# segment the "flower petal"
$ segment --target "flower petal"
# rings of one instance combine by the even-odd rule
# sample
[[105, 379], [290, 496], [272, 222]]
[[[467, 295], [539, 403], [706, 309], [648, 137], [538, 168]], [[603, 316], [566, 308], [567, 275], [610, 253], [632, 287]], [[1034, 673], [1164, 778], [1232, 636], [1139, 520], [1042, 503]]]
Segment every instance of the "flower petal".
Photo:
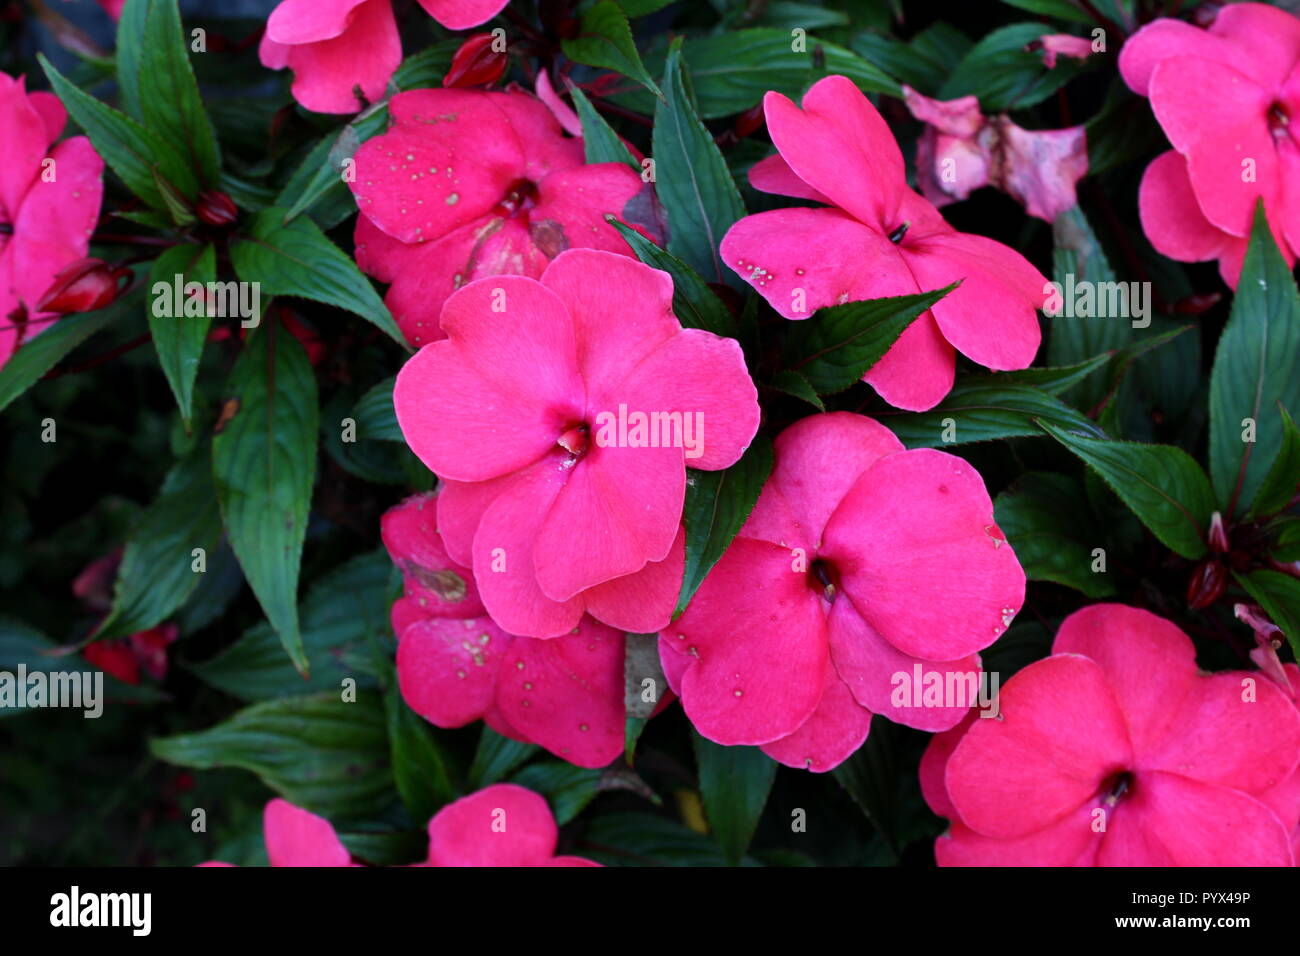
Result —
[[558, 838], [558, 830], [548, 805], [540, 795], [514, 784], [495, 784], [443, 807], [429, 823], [429, 862], [437, 866], [534, 866], [548, 864], [553, 856]]

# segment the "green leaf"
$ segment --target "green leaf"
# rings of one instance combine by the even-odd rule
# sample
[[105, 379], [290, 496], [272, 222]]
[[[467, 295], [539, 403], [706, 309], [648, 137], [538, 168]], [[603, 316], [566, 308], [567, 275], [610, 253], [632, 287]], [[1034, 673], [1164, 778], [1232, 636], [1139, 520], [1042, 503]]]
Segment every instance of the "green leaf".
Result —
[[764, 436], [757, 436], [737, 463], [722, 471], [689, 471], [683, 514], [686, 540], [684, 578], [674, 617], [682, 613], [708, 573], [720, 558], [748, 517], [773, 466], [772, 442]]
[[1285, 635], [1296, 658], [1300, 661], [1300, 581], [1288, 574], [1271, 570], [1259, 570], [1246, 574], [1234, 573], [1234, 578], [1264, 610]]
[[598, 793], [602, 774], [601, 770], [585, 768], [557, 761], [545, 761], [529, 765], [513, 776], [511, 782], [539, 793], [547, 799], [558, 824], [562, 826], [576, 817]]
[[310, 670], [299, 629], [297, 587], [301, 555], [316, 469], [316, 441], [319, 415], [315, 376], [305, 353], [294, 337], [272, 323], [255, 331], [232, 371], [226, 394], [225, 424], [213, 439], [213, 460], [218, 496], [229, 541], [259, 602], [297, 669], [306, 676]]
[[[678, 821], [647, 813], [615, 812], [598, 815], [583, 827], [582, 841], [574, 852], [608, 866], [684, 866], [717, 867], [727, 865], [727, 861], [716, 844], [703, 835], [688, 828]], [[745, 857], [742, 865], [755, 865], [753, 858]]]
[[388, 116], [386, 107], [362, 115], [342, 128], [336, 137], [324, 137], [306, 156], [275, 199], [274, 206], [287, 207], [285, 222], [292, 220], [302, 213], [313, 209], [329, 196], [339, 197], [355, 212], [355, 204], [346, 187], [343, 174], [345, 160], [351, 159], [364, 142], [385, 130]]
[[[1300, 300], [1291, 271], [1278, 250], [1259, 205], [1254, 226], [1228, 322], [1220, 336], [1210, 378], [1210, 430], [1209, 453], [1210, 472], [1224, 518], [1231, 520], [1248, 511], [1263, 485], [1271, 465], [1282, 451], [1285, 425], [1277, 407], [1300, 408]], [[1247, 418], [1254, 423], [1254, 441], [1246, 441]]]
[[820, 309], [809, 320], [799, 323], [788, 339], [786, 364], [804, 376], [819, 394], [827, 395], [849, 388], [874, 366], [912, 322], [960, 284], [955, 283], [942, 289], [916, 294], [852, 302]]
[[457, 798], [459, 794], [452, 780], [449, 758], [439, 745], [427, 722], [407, 705], [398, 688], [396, 673], [391, 660], [387, 662], [386, 685], [384, 700], [390, 755], [396, 788], [413, 819], [417, 821], [428, 821], [439, 808]]
[[120, 637], [156, 626], [181, 606], [199, 582], [200, 574], [194, 570], [194, 549], [203, 548], [204, 562], [220, 541], [221, 523], [208, 457], [208, 450], [205, 445], [192, 452], [170, 470], [157, 499], [146, 509], [128, 537], [117, 575], [112, 609], [94, 634], [95, 640]]
[[[182, 29], [177, 0], [150, 0], [138, 63], [138, 87], [139, 105], [145, 125], [162, 136], [187, 163], [200, 183], [214, 186], [220, 173], [220, 160], [215, 133], [204, 107], [189, 59], [188, 46]], [[119, 80], [124, 64], [119, 63]], [[128, 67], [135, 67], [134, 63], [128, 60]]]
[[209, 660], [186, 665], [205, 682], [243, 701], [256, 701], [339, 688], [343, 678], [352, 677], [362, 687], [374, 686], [372, 642], [391, 639], [389, 584], [394, 566], [383, 548], [354, 558], [318, 578], [309, 589], [300, 609], [300, 628], [304, 652], [314, 663], [309, 679], [302, 676], [285, 655], [284, 648], [274, 629], [265, 620], [248, 629], [236, 642]]
[[120, 99], [126, 113], [139, 121], [144, 117], [140, 87], [142, 71], [143, 41], [146, 32], [147, 18], [154, 0], [126, 0], [119, 17], [116, 35], [116, 67]]
[[242, 237], [232, 242], [229, 255], [240, 280], [261, 283], [261, 296], [294, 296], [339, 307], [366, 319], [405, 346], [405, 339], [376, 291], [352, 260], [334, 245], [314, 223], [301, 217], [285, 223], [287, 211], [279, 207], [271, 207], [257, 214]]
[[[845, 75], [865, 92], [882, 92], [901, 97], [901, 86], [879, 68], [844, 47], [810, 36], [804, 38], [803, 49], [796, 49], [789, 29], [753, 28], [688, 38], [681, 49], [686, 70], [690, 74], [699, 115], [706, 121], [740, 113], [758, 104], [769, 89], [796, 98], [802, 93], [819, 55], [827, 73]], [[656, 107], [653, 95], [630, 82], [611, 96], [616, 102], [638, 112], [649, 113]], [[649, 70], [656, 71], [666, 57], [663, 51], [647, 58]]]
[[722, 301], [697, 272], [684, 262], [648, 240], [642, 234], [620, 222], [612, 216], [606, 216], [607, 222], [621, 234], [641, 261], [650, 266], [668, 273], [673, 281], [673, 312], [684, 327], [703, 329], [725, 337], [736, 337], [737, 331], [735, 319]]
[[600, 0], [582, 13], [576, 37], [562, 40], [563, 53], [576, 63], [609, 69], [636, 80], [657, 96], [663, 95], [647, 71], [636, 48], [627, 18], [622, 9], [614, 0]]
[[1201, 467], [1181, 449], [1172, 446], [1118, 441], [1085, 437], [1041, 421], [1041, 427], [1073, 452], [1092, 468], [1160, 541], [1185, 558], [1196, 559], [1205, 553], [1206, 547], [1203, 535], [1215, 506], [1213, 491]]
[[107, 326], [121, 320], [141, 307], [143, 300], [143, 289], [137, 289], [105, 308], [93, 312], [71, 315], [56, 320], [43, 331], [23, 343], [0, 368], [0, 411], [5, 408], [36, 382], [59, 361], [87, 339]]
[[664, 81], [665, 97], [656, 104], [652, 143], [657, 194], [667, 213], [669, 229], [668, 251], [684, 261], [709, 281], [739, 282], [735, 274], [724, 267], [717, 249], [727, 229], [745, 214], [743, 202], [718, 147], [700, 119], [687, 88], [681, 61], [680, 40], [671, 47], [665, 66]]
[[983, 111], [989, 114], [1027, 108], [1047, 98], [1084, 70], [1086, 64], [1070, 57], [1058, 57], [1055, 67], [1047, 69], [1040, 52], [1026, 51], [1025, 46], [1051, 31], [1041, 23], [1016, 23], [993, 31], [980, 40], [952, 70], [936, 98], [948, 100], [975, 94]]
[[1008, 438], [1037, 436], [1041, 434], [1037, 421], [1044, 420], [1069, 429], [1091, 433], [1099, 437], [1104, 435], [1091, 420], [1045, 391], [1025, 385], [1004, 384], [1007, 373], [989, 375], [971, 375], [960, 378], [946, 397], [931, 410], [919, 413], [892, 413], [879, 415], [881, 422], [890, 428], [908, 448], [939, 447]]
[[882, 715], [873, 715], [867, 738], [863, 745], [846, 760], [832, 770], [832, 774], [881, 834], [896, 860], [899, 851], [896, 834], [898, 809], [897, 804], [898, 776], [894, 737], [896, 733], [894, 726]]
[[383, 815], [395, 804], [382, 703], [376, 693], [360, 692], [354, 702], [344, 702], [339, 691], [263, 702], [243, 709], [224, 722], [205, 731], [151, 740], [152, 755], [169, 763], [199, 769], [232, 767], [252, 771], [269, 787], [291, 803], [328, 818], [365, 818]]
[[569, 88], [575, 109], [581, 121], [586, 163], [618, 162], [628, 165], [639, 174], [641, 167], [618, 135], [594, 108], [584, 93], [576, 84], [570, 83]]
[[359, 399], [354, 407], [352, 415], [356, 423], [358, 437], [364, 439], [397, 442], [405, 441], [396, 417], [393, 401], [393, 391], [396, 376], [391, 376], [371, 388]]
[[1270, 522], [1269, 530], [1271, 539], [1269, 556], [1274, 560], [1282, 563], [1300, 561], [1300, 517], [1286, 516]]
[[471, 790], [478, 790], [501, 780], [541, 750], [538, 746], [513, 740], [497, 733], [485, 724], [482, 729], [477, 748], [469, 774], [468, 784]]
[[1090, 24], [1094, 22], [1085, 10], [1070, 0], [1001, 0], [1006, 4], [1029, 12], [1057, 18], [1075, 23]]
[[787, 369], [778, 371], [767, 385], [771, 388], [801, 399], [810, 404], [819, 411], [826, 411], [824, 404], [806, 377], [799, 372]]
[[180, 194], [192, 198], [198, 194], [198, 182], [192, 170], [162, 137], [130, 117], [111, 108], [79, 89], [62, 75], [41, 53], [38, 58], [55, 92], [73, 120], [83, 129], [100, 155], [133, 193], [155, 209], [167, 211], [167, 205], [158, 189], [157, 178], [166, 181]]
[[1300, 482], [1300, 430], [1284, 407], [1278, 406], [1283, 419], [1283, 434], [1281, 446], [1253, 502], [1247, 518], [1253, 520], [1272, 515], [1284, 510], [1295, 496]]
[[775, 777], [777, 763], [756, 747], [723, 747], [693, 733], [701, 796], [706, 817], [728, 864], [734, 866], [739, 864], [751, 840]]
[[[148, 310], [149, 325], [161, 367], [176, 399], [187, 429], [191, 422], [194, 384], [213, 316], [210, 308], [202, 308], [197, 315], [157, 315], [153, 307]], [[189, 282], [208, 283], [216, 281], [216, 260], [214, 247], [210, 244], [200, 246], [184, 244], [165, 250], [153, 264], [150, 276], [151, 292], [160, 283], [170, 288], [178, 280], [182, 287]], [[158, 295], [153, 295], [153, 303], [158, 302]], [[170, 291], [162, 293], [170, 298]]]
[[1075, 364], [1057, 367], [1037, 367], [1000, 373], [997, 379], [1006, 384], [1025, 385], [1039, 389], [1052, 395], [1060, 395], [1074, 385], [1085, 380], [1095, 372], [1109, 363], [1112, 357], [1112, 353], [1105, 353]]
[[1097, 544], [1097, 522], [1086, 505], [1086, 495], [1081, 481], [1071, 476], [1042, 472], [1028, 472], [995, 498], [995, 518], [1029, 579], [1052, 581], [1075, 589], [1094, 599], [1112, 595], [1116, 588], [1107, 574], [1093, 572], [1093, 549]]

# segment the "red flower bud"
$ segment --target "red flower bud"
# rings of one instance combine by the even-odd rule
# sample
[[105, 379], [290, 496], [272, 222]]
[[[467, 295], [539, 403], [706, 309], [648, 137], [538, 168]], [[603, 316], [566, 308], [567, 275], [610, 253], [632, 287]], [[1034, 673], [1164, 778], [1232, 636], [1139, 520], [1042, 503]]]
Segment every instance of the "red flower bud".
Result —
[[448, 72], [443, 80], [443, 87], [465, 88], [488, 85], [501, 78], [508, 64], [507, 51], [494, 49], [497, 37], [491, 33], [479, 33], [471, 36], [461, 45], [455, 54]]
[[1213, 514], [1207, 536], [1207, 542], [1212, 550], [1221, 553], [1227, 553], [1230, 549], [1230, 543], [1221, 514], [1215, 510]]
[[234, 202], [227, 194], [217, 191], [207, 191], [199, 195], [195, 213], [198, 219], [205, 224], [218, 227], [227, 227], [232, 225], [239, 219], [239, 212]]
[[1215, 603], [1223, 594], [1227, 586], [1227, 570], [1223, 563], [1216, 558], [1208, 558], [1201, 561], [1194, 570], [1188, 586], [1187, 599], [1189, 606], [1194, 609], [1202, 609]]
[[762, 102], [742, 113], [736, 118], [733, 128], [735, 135], [739, 138], [747, 137], [762, 127], [765, 121], [765, 114]]
[[130, 279], [132, 272], [122, 268], [114, 269], [102, 260], [94, 258], [84, 258], [76, 261], [58, 273], [36, 307], [36, 312], [51, 312], [66, 314], [95, 311], [113, 302], [119, 294], [119, 282], [124, 276]]

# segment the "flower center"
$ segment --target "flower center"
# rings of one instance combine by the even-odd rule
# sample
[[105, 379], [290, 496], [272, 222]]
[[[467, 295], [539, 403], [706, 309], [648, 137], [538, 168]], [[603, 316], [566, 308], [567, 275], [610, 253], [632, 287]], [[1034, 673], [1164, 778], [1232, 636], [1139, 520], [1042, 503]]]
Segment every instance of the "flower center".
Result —
[[910, 225], [910, 221], [904, 221], [891, 232], [888, 236], [889, 240], [895, 244], [901, 243]]
[[1281, 102], [1273, 102], [1268, 114], [1268, 128], [1275, 138], [1283, 138], [1290, 135], [1289, 125], [1290, 119], [1286, 109]]
[[575, 460], [585, 453], [589, 444], [589, 427], [584, 423], [578, 423], [567, 428], [557, 439], [557, 444], [571, 454]]
[[828, 603], [834, 603], [837, 589], [838, 575], [833, 565], [821, 559], [816, 559], [809, 565], [809, 585], [815, 590], [820, 590]]
[[14, 228], [12, 224], [0, 222], [0, 236], [10, 236], [14, 234]]
[[537, 193], [537, 185], [530, 180], [522, 179], [510, 184], [497, 208], [499, 213], [507, 217], [513, 217], [525, 211], [535, 205]]
[[1133, 786], [1134, 780], [1132, 774], [1126, 770], [1114, 775], [1102, 786], [1107, 795], [1105, 799], [1106, 806], [1114, 806], [1129, 793]]

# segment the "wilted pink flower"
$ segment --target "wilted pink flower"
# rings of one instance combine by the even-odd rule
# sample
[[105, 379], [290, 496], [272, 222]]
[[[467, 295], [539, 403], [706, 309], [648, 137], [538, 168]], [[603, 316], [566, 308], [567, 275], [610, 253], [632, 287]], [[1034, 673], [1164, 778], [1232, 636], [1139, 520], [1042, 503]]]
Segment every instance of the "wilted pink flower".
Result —
[[[994, 519], [992, 505], [980, 475], [961, 458], [929, 449], [906, 450], [892, 433], [870, 418], [845, 412], [811, 416], [786, 429], [776, 440], [776, 465], [750, 517], [679, 619], [660, 633], [660, 653], [669, 682], [699, 733], [721, 745], [756, 744], [781, 763], [825, 772], [846, 759], [866, 738], [873, 712], [924, 730], [951, 728], [972, 704], [981, 664], [976, 654], [1004, 632], [1024, 600], [1025, 575]], [[965, 699], [924, 698], [920, 689], [967, 675]]]
[[860, 300], [937, 290], [961, 279], [962, 284], [914, 322], [864, 378], [892, 405], [911, 410], [930, 409], [949, 392], [954, 378], [955, 350], [992, 370], [1027, 368], [1042, 339], [1036, 309], [1043, 304], [1044, 277], [1017, 252], [989, 238], [954, 231], [933, 206], [906, 186], [902, 155], [888, 126], [864, 95], [844, 76], [831, 76], [817, 82], [805, 95], [802, 110], [780, 93], [767, 92], [764, 102], [767, 124], [779, 154], [757, 163], [750, 172], [751, 184], [764, 191], [827, 203], [827, 207], [781, 209], [748, 216], [732, 226], [721, 243], [722, 258], [787, 319], [806, 319], [822, 307]]
[[0, 73], [0, 142], [5, 143], [5, 159], [0, 174], [0, 367], [20, 344], [43, 331], [58, 315], [37, 308], [59, 271], [85, 257], [101, 205], [103, 162], [85, 136], [76, 136], [50, 148], [66, 124], [66, 111], [54, 95], [42, 92], [27, 94], [23, 80]]
[[418, 346], [444, 337], [437, 318], [447, 297], [459, 287], [484, 276], [506, 274], [539, 277], [552, 259], [569, 248], [594, 248], [631, 255], [627, 244], [604, 217], [611, 214], [632, 223], [649, 217], [650, 187], [628, 167], [619, 163], [585, 164], [582, 140], [565, 136], [553, 113], [536, 97], [518, 90], [499, 92], [444, 89], [416, 91], [395, 96], [388, 106], [393, 123], [388, 132], [365, 143], [356, 154], [356, 180], [351, 185], [360, 210], [356, 230], [356, 260], [366, 272], [391, 285], [385, 301], [408, 339]]
[[502, 275], [472, 282], [448, 298], [440, 319], [448, 338], [425, 346], [400, 370], [393, 402], [406, 441], [419, 458], [445, 482], [438, 499], [438, 527], [451, 558], [472, 568], [483, 603], [496, 624], [511, 634], [553, 638], [575, 628], [585, 611], [609, 626], [646, 634], [667, 624], [681, 581], [684, 551], [681, 523], [687, 467], [720, 470], [736, 462], [755, 435], [759, 419], [758, 397], [737, 342], [698, 329], [683, 329], [671, 311], [672, 283], [668, 276], [626, 256], [585, 249], [562, 252], [538, 279]]
[[1002, 689], [999, 721], [968, 717], [965, 725], [935, 738], [921, 765], [922, 788], [932, 808], [952, 821], [949, 832], [935, 841], [939, 865], [1096, 865], [1100, 866], [1237, 865], [1291, 865], [1295, 811], [1284, 822], [1270, 805], [1295, 800], [1276, 791], [1295, 772], [1300, 753], [1300, 715], [1285, 693], [1257, 672], [1198, 673], [1192, 642], [1175, 625], [1145, 611], [1114, 604], [1088, 606], [1063, 621], [1051, 655], [1019, 671]]
[[1042, 50], [1044, 63], [1050, 70], [1055, 67], [1058, 54], [1081, 60], [1088, 58], [1093, 52], [1091, 39], [1065, 34], [1049, 34], [1041, 36], [1036, 42], [1038, 49]]
[[399, 641], [396, 664], [399, 686], [407, 705], [434, 724], [445, 728], [460, 727], [480, 718], [503, 736], [538, 744], [566, 761], [585, 767], [603, 767], [622, 753], [624, 746], [624, 634], [585, 616], [571, 633], [549, 640], [510, 636], [486, 615], [470, 570], [456, 563], [447, 553], [435, 528], [435, 494], [413, 496], [390, 510], [382, 518], [383, 542], [404, 576], [406, 595], [392, 607], [392, 622]]
[[[268, 802], [264, 811], [264, 838], [269, 862], [272, 867], [345, 867], [353, 865], [349, 851], [343, 846], [330, 822], [324, 818], [296, 806], [281, 798], [275, 798]], [[218, 861], [211, 861], [198, 865], [206, 867], [228, 867], [234, 865]]]
[[984, 118], [975, 95], [948, 101], [931, 100], [904, 85], [905, 102], [915, 118], [928, 124], [917, 144], [917, 175], [924, 197], [938, 207], [966, 198], [973, 191], [989, 184], [1004, 191], [1021, 203], [1028, 213], [1051, 223], [1059, 214], [1077, 204], [1076, 184], [1088, 171], [1085, 127], [1079, 126], [1059, 130], [1027, 131], [1014, 123], [1005, 115]]
[[1176, 152], [1155, 159], [1142, 181], [1139, 208], [1144, 230], [1157, 251], [1180, 261], [1217, 260], [1226, 283], [1235, 288], [1257, 200], [1262, 198], [1274, 236], [1290, 263], [1300, 243], [1300, 158], [1291, 121], [1300, 119], [1300, 18], [1275, 7], [1255, 2], [1224, 6], [1207, 31], [1173, 19], [1158, 19], [1142, 28], [1123, 47], [1118, 63], [1125, 81], [1137, 94], [1149, 97], [1155, 114]]
[[[358, 88], [367, 103], [382, 100], [390, 78], [402, 61], [401, 44], [390, 0], [283, 0], [270, 15], [259, 51], [262, 64], [276, 70], [288, 67], [294, 72], [293, 96], [305, 109], [326, 113], [352, 113], [365, 106], [354, 91]], [[419, 0], [420, 5], [443, 26], [456, 31], [478, 25], [498, 14], [508, 0]]]
[[429, 823], [429, 865], [442, 867], [599, 866], [592, 861], [577, 856], [555, 856], [559, 831], [546, 801], [536, 793], [514, 784], [495, 784], [443, 807]]

